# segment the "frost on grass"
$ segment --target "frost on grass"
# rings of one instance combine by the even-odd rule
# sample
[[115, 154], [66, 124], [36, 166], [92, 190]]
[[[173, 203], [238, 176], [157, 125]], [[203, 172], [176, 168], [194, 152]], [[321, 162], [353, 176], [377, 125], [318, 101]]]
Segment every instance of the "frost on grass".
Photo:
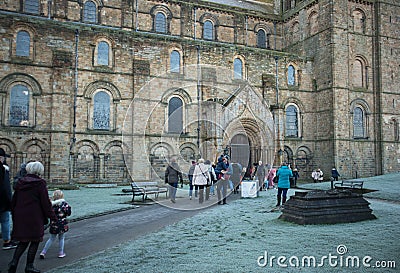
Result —
[[[373, 272], [373, 269], [348, 267], [334, 268], [326, 262], [323, 267], [291, 267], [281, 268], [275, 263], [262, 267], [257, 262], [258, 257], [268, 252], [268, 257], [275, 256], [295, 257], [316, 256], [318, 263], [321, 257], [329, 255], [338, 255], [337, 246], [346, 246], [347, 252], [341, 256], [345, 258], [350, 255], [359, 257], [370, 256], [375, 260], [393, 260], [399, 262], [400, 250], [399, 242], [400, 230], [400, 204], [371, 199], [371, 208], [378, 219], [360, 222], [331, 225], [311, 225], [303, 226], [282, 221], [277, 219], [280, 213], [269, 213], [270, 208], [275, 204], [276, 191], [262, 192], [260, 197], [253, 199], [239, 199], [226, 206], [217, 206], [165, 228], [159, 231], [82, 259], [73, 264], [58, 268], [52, 272], [163, 272], [271, 272], [275, 270], [282, 272], [339, 272]], [[396, 272], [388, 269], [384, 272]], [[290, 194], [295, 193], [291, 189]]]

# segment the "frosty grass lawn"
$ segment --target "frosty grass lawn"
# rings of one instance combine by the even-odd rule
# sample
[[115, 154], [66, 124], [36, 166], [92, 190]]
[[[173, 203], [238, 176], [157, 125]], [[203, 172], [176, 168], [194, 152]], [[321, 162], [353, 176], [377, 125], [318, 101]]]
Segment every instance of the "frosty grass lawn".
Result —
[[[365, 188], [379, 190], [364, 195], [369, 201], [374, 214], [379, 219], [355, 223], [328, 225], [311, 225], [303, 226], [278, 220], [279, 212], [269, 212], [276, 202], [276, 190], [260, 192], [260, 197], [253, 199], [239, 199], [224, 206], [216, 206], [158, 231], [84, 258], [74, 263], [55, 269], [51, 272], [77, 273], [82, 272], [172, 272], [285, 272], [399, 272], [400, 258], [400, 173], [364, 179]], [[75, 218], [99, 213], [98, 208], [106, 210], [114, 210], [127, 207], [125, 203], [131, 197], [111, 195], [119, 190], [112, 189], [86, 189], [78, 191], [66, 191], [66, 198], [73, 206], [81, 208], [73, 212]], [[329, 182], [323, 183], [302, 185], [303, 187], [329, 189]], [[376, 268], [379, 264], [388, 266], [393, 268]], [[294, 190], [289, 190], [289, 195], [294, 194]], [[96, 205], [91, 208], [88, 203]], [[87, 202], [94, 199], [97, 202]], [[298, 260], [298, 267], [294, 266]]]

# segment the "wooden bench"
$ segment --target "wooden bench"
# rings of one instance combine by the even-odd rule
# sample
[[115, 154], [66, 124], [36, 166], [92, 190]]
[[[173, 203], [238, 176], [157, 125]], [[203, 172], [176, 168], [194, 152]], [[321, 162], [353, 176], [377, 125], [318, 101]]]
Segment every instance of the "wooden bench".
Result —
[[335, 188], [340, 189], [358, 189], [362, 190], [363, 189], [363, 185], [364, 181], [360, 180], [343, 180], [340, 182], [336, 182], [334, 185]]
[[165, 193], [167, 199], [168, 195], [168, 188], [164, 187], [160, 187], [158, 186], [158, 182], [133, 182], [131, 183], [132, 193], [132, 202], [134, 202], [135, 196], [142, 196], [142, 201], [145, 202], [149, 195], [153, 194], [155, 199], [158, 199], [160, 193]]

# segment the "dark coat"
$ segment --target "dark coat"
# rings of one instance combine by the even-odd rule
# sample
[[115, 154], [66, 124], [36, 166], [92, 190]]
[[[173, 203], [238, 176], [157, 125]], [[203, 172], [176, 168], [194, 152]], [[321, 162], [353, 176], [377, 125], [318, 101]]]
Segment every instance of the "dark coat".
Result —
[[180, 169], [177, 163], [175, 162], [172, 163], [172, 164], [168, 166], [165, 172], [165, 183], [173, 184], [176, 183], [180, 182], [183, 183], [183, 177]]
[[42, 241], [44, 233], [44, 223], [46, 223], [48, 218], [55, 222], [57, 219], [52, 209], [45, 180], [36, 175], [29, 174], [19, 180], [15, 188], [15, 191], [12, 200], [11, 208], [13, 224], [12, 238], [17, 241], [27, 242], [32, 241]]
[[0, 161], [0, 213], [11, 210], [11, 202], [12, 194], [9, 176], [8, 167], [9, 166], [3, 166], [3, 165]]
[[53, 221], [51, 222], [49, 232], [52, 234], [59, 234], [67, 232], [69, 229], [67, 218], [67, 216], [71, 216], [71, 206], [63, 199], [57, 199], [59, 200], [51, 201], [53, 210], [56, 215], [57, 219], [57, 221]]

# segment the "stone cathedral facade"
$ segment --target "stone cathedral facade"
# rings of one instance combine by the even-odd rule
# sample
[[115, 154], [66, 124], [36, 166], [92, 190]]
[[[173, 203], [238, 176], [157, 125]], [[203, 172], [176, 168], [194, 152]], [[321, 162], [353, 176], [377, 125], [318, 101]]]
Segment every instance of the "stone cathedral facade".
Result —
[[328, 178], [334, 165], [345, 178], [364, 177], [400, 171], [400, 3], [396, 0], [195, 0], [5, 0], [0, 2], [0, 144], [11, 156], [8, 162], [14, 175], [23, 161], [39, 160], [45, 164], [45, 177], [51, 183], [125, 183], [134, 180], [160, 180], [170, 157], [175, 156], [184, 171], [188, 169], [190, 161], [202, 157], [215, 161], [219, 154], [226, 153], [249, 169], [260, 160], [271, 166], [286, 162], [299, 169], [301, 178], [308, 179], [313, 169], [321, 168]]

